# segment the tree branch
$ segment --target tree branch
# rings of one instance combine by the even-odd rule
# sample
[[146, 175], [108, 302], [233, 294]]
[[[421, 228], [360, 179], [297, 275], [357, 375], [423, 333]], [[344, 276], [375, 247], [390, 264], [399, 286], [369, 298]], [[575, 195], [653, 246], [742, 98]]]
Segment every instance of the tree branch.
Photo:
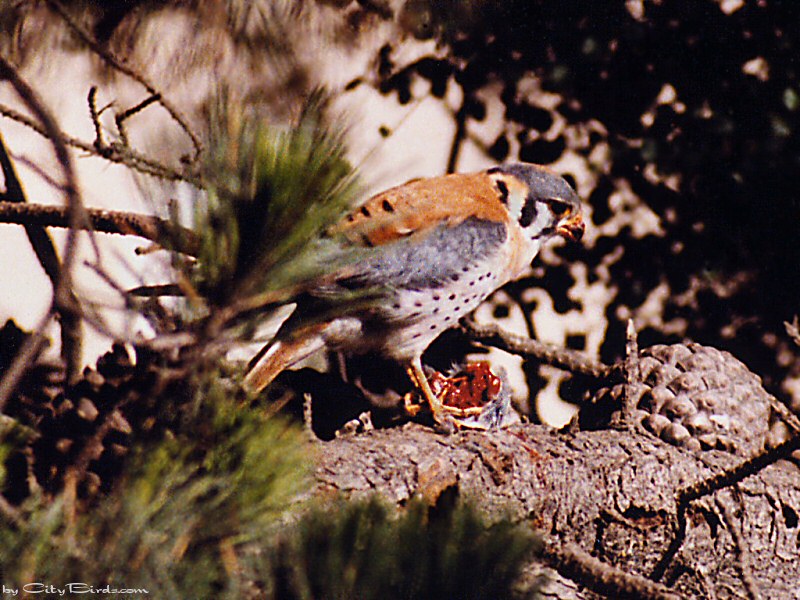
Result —
[[[796, 543], [796, 525], [784, 519], [783, 511], [800, 512], [800, 484], [794, 464], [768, 464], [738, 484], [746, 501], [739, 519], [738, 540], [719, 535], [712, 511], [692, 505], [685, 520], [687, 543], [681, 548], [680, 561], [667, 563], [662, 584], [646, 580], [674, 539], [674, 525], [679, 509], [675, 499], [683, 487], [692, 487], [738, 465], [737, 457], [721, 451], [689, 452], [635, 431], [611, 430], [556, 433], [544, 426], [527, 424], [489, 433], [467, 431], [445, 437], [417, 424], [341, 437], [321, 445], [316, 474], [316, 492], [325, 495], [335, 490], [353, 498], [378, 493], [401, 505], [416, 496], [435, 499], [443, 490], [455, 487], [462, 497], [476, 501], [489, 516], [517, 519], [545, 532], [546, 547], [537, 572], [548, 566], [558, 571], [546, 586], [551, 598], [595, 598], [579, 586], [615, 598], [707, 597], [709, 583], [703, 573], [714, 573], [713, 587], [746, 596], [748, 587], [769, 591], [773, 597], [790, 596], [800, 576], [800, 548]], [[740, 561], [730, 559], [745, 546], [749, 549], [749, 574], [743, 579]], [[607, 514], [622, 515], [609, 521]]]
[[194, 162], [202, 155], [203, 148], [198, 136], [194, 133], [183, 116], [156, 88], [146, 77], [118, 59], [99, 44], [68, 12], [57, 0], [47, 0], [48, 5], [58, 14], [81, 41], [93, 52], [103, 59], [108, 65], [131, 78], [143, 86], [152, 97], [157, 97], [158, 101], [184, 131], [190, 139], [195, 151]]
[[[21, 78], [12, 65], [0, 55], [0, 77], [10, 83], [22, 101], [38, 120], [51, 143], [64, 177], [62, 187], [66, 200], [66, 208], [69, 227], [64, 252], [63, 263], [59, 265], [52, 242], [43, 229], [36, 233], [37, 244], [34, 248], [46, 272], [51, 279], [53, 290], [52, 309], [60, 315], [62, 353], [67, 371], [68, 382], [78, 377], [80, 367], [82, 343], [79, 302], [73, 291], [71, 277], [71, 268], [74, 260], [77, 229], [85, 224], [85, 215], [69, 153], [62, 140], [61, 131], [53, 117], [32, 88]], [[6, 154], [7, 167], [6, 178], [7, 190], [15, 195], [17, 201], [24, 202], [22, 190]], [[95, 254], [99, 257], [99, 250], [92, 239]]]
[[[192, 256], [197, 253], [199, 241], [195, 233], [168, 220], [122, 211], [88, 208], [86, 212], [87, 220], [82, 228], [108, 234], [134, 235], [162, 245], [165, 239], [176, 240], [180, 247], [175, 250]], [[0, 201], [0, 222], [16, 224], [66, 228], [70, 226], [66, 208], [62, 206], [31, 204], [22, 204]]]
[[[200, 188], [204, 187], [202, 181], [198, 176], [179, 172], [144, 156], [129, 148], [118, 145], [104, 145], [99, 148], [95, 145], [71, 136], [62, 134], [62, 140], [65, 145], [75, 148], [113, 163], [124, 165], [138, 172], [151, 176], [170, 181], [183, 181]], [[27, 116], [7, 106], [0, 104], [0, 115], [17, 122], [31, 129], [43, 137], [48, 137], [47, 131], [35, 121]]]
[[532, 358], [541, 362], [555, 367], [584, 375], [597, 380], [612, 382], [611, 378], [616, 377], [614, 367], [595, 361], [585, 354], [572, 350], [551, 345], [505, 331], [494, 324], [479, 324], [472, 320], [464, 319], [461, 323], [462, 328], [471, 339], [483, 345], [497, 348], [527, 358]]

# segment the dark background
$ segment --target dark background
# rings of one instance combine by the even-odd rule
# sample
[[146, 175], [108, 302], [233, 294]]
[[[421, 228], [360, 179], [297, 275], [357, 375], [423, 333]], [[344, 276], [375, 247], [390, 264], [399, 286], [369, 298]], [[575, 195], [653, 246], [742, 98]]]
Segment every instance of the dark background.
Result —
[[[625, 2], [537, 2], [512, 0], [500, 3], [409, 2], [400, 17], [411, 34], [422, 39], [434, 37], [442, 43], [435, 53], [409, 64], [394, 64], [390, 45], [375, 59], [379, 90], [403, 103], [412, 101], [411, 83], [420, 78], [431, 81], [430, 93], [440, 97], [453, 81], [464, 90], [464, 103], [454, 115], [459, 128], [450, 163], [455, 167], [459, 146], [470, 123], [486, 119], [486, 107], [480, 98], [500, 83], [506, 129], [486, 150], [495, 161], [510, 159], [511, 136], [518, 135], [520, 160], [549, 164], [570, 150], [587, 157], [600, 143], [609, 146], [608, 163], [595, 173], [597, 184], [585, 201], [590, 207], [595, 229], [616, 216], [608, 200], [613, 191], [627, 188], [660, 218], [663, 233], [638, 236], [627, 226], [614, 235], [602, 236], [591, 247], [563, 246], [557, 251], [564, 261], [537, 272], [536, 278], [512, 285], [512, 297], [531, 284], [551, 292], [557, 311], [564, 313], [576, 304], [565, 295], [573, 281], [568, 265], [581, 260], [590, 268], [590, 283], [600, 278], [615, 291], [606, 313], [609, 328], [600, 355], [605, 362], [618, 359], [624, 348], [625, 314], [635, 315], [651, 291], [664, 281], [671, 291], [660, 319], [671, 327], [646, 326], [639, 332], [640, 345], [691, 340], [729, 350], [764, 378], [770, 391], [788, 397], [785, 381], [800, 374], [797, 352], [783, 325], [798, 312], [800, 194], [798, 128], [799, 97], [797, 47], [800, 30], [800, 4], [765, 0], [723, 9], [717, 1], [645, 2], [629, 11]], [[533, 73], [544, 90], [561, 96], [554, 112], [520, 98], [518, 83]], [[589, 140], [569, 141], [565, 133], [572, 126], [586, 126]], [[548, 131], [559, 114], [568, 123], [559, 136], [530, 135]], [[656, 100], [665, 85], [674, 89], [674, 97], [660, 104]], [[580, 349], [586, 340], [572, 335], [570, 345]], [[607, 277], [597, 267], [610, 264]], [[569, 396], [569, 384], [561, 392]]]

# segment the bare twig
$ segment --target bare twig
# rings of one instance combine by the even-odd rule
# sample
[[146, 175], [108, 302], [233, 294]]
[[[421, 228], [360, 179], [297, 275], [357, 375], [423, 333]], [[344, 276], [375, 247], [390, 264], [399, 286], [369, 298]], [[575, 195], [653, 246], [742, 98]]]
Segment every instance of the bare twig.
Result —
[[[58, 284], [60, 266], [54, 243], [45, 229], [38, 224], [31, 222], [22, 223], [36, 256], [55, 290]], [[6, 190], [5, 195], [6, 201], [2, 204], [7, 204], [15, 209], [28, 206], [26, 199], [12, 162], [8, 153], [3, 139], [0, 134], [0, 166], [4, 177]]]
[[740, 528], [739, 523], [733, 513], [731, 505], [718, 496], [715, 499], [715, 503], [721, 514], [731, 536], [733, 543], [738, 555], [740, 576], [747, 592], [749, 600], [761, 600], [762, 596], [752, 573], [752, 563], [747, 545]]
[[[183, 181], [191, 184], [199, 188], [203, 187], [202, 179], [195, 175], [179, 172], [156, 161], [148, 158], [128, 148], [124, 148], [118, 145], [106, 145], [99, 148], [92, 144], [71, 136], [62, 135], [62, 142], [68, 146], [75, 148], [117, 164], [122, 164], [141, 173], [169, 181]], [[33, 130], [40, 135], [47, 137], [45, 129], [34, 120], [27, 116], [7, 106], [0, 104], [0, 115], [15, 121]]]
[[[26, 156], [9, 152], [9, 156], [13, 159], [14, 163], [18, 165], [23, 165], [28, 169], [32, 171], [48, 185], [61, 192], [62, 188], [60, 183], [53, 178], [45, 169]], [[5, 196], [0, 196], [0, 198], [5, 199]]]
[[[199, 242], [195, 233], [170, 221], [156, 217], [121, 211], [89, 208], [85, 209], [87, 218], [86, 222], [79, 224], [82, 228], [108, 234], [133, 235], [161, 244], [165, 238], [175, 241], [180, 247], [174, 250], [190, 255], [196, 254]], [[0, 202], [0, 222], [17, 224], [65, 228], [70, 226], [66, 208], [61, 206], [8, 202]]]
[[533, 358], [551, 366], [581, 374], [599, 380], [605, 380], [614, 375], [614, 368], [594, 360], [582, 353], [569, 349], [557, 347], [507, 332], [493, 324], [479, 324], [469, 320], [463, 320], [461, 324], [465, 332], [474, 340], [482, 345], [495, 347], [528, 358]]
[[466, 98], [461, 107], [457, 112], [455, 116], [456, 124], [456, 129], [447, 162], [446, 172], [451, 173], [455, 172], [461, 147], [465, 138], [466, 130], [466, 110], [465, 108]]
[[125, 121], [151, 104], [160, 100], [162, 95], [158, 94], [151, 94], [149, 97], [136, 105], [124, 111], [115, 117], [115, 121], [119, 135], [123, 143], [127, 148], [129, 146], [127, 132], [125, 125]]
[[660, 580], [675, 555], [682, 545], [686, 532], [686, 512], [691, 502], [705, 496], [738, 483], [779, 460], [787, 457], [800, 447], [800, 436], [796, 433], [787, 440], [773, 448], [765, 450], [733, 467], [681, 489], [676, 493], [676, 519], [675, 536], [659, 562], [654, 568], [650, 577], [655, 581]]
[[89, 107], [90, 115], [95, 131], [95, 137], [94, 146], [98, 151], [105, 146], [102, 135], [102, 128], [99, 119], [99, 113], [96, 106], [96, 102], [97, 86], [91, 86], [89, 91], [87, 100]]
[[189, 137], [195, 150], [194, 160], [196, 161], [202, 153], [203, 148], [199, 139], [189, 126], [186, 120], [182, 115], [156, 88], [146, 77], [123, 62], [98, 43], [90, 33], [70, 15], [58, 0], [48, 0], [48, 5], [57, 13], [84, 44], [93, 52], [102, 58], [108, 65], [133, 79], [143, 86], [152, 96], [157, 97], [158, 101]]
[[[82, 342], [79, 303], [73, 291], [71, 279], [71, 267], [73, 263], [76, 249], [77, 228], [87, 222], [69, 152], [62, 140], [62, 133], [54, 118], [35, 92], [19, 75], [16, 69], [0, 55], [0, 77], [10, 83], [19, 97], [40, 123], [53, 147], [56, 158], [61, 168], [64, 179], [62, 187], [65, 197], [69, 224], [62, 265], [49, 274], [54, 287], [53, 300], [53, 308], [60, 316], [62, 352], [69, 382], [78, 376], [80, 367]], [[99, 251], [92, 237], [95, 254], [99, 257]]]
[[36, 358], [48, 343], [47, 337], [41, 333], [53, 318], [52, 308], [46, 317], [37, 328], [37, 332], [27, 337], [16, 354], [12, 362], [0, 380], [0, 413], [4, 410], [5, 406], [25, 374], [28, 368], [36, 362]]
[[130, 295], [141, 298], [155, 298], [169, 296], [181, 297], [185, 295], [183, 289], [177, 284], [158, 284], [154, 285], [145, 285], [130, 289], [125, 292]]
[[612, 598], [628, 598], [668, 600], [677, 600], [681, 597], [664, 586], [649, 580], [641, 576], [626, 572], [612, 565], [599, 560], [574, 544], [561, 545], [550, 541], [545, 543], [543, 557], [546, 562], [563, 576], [596, 592]]
[[761, 452], [732, 468], [705, 479], [679, 490], [678, 495], [678, 503], [685, 506], [697, 499], [740, 482], [748, 477], [757, 473], [766, 467], [788, 456], [800, 447], [800, 435], [795, 434], [785, 441], [775, 447]]
[[622, 416], [625, 424], [629, 426], [633, 423], [633, 416], [635, 408], [635, 386], [640, 382], [639, 363], [639, 355], [638, 336], [632, 319], [629, 319], [627, 324], [626, 333], [626, 354], [624, 362], [624, 374], [625, 378], [624, 395], [624, 400], [622, 406]]
[[800, 346], [800, 320], [796, 314], [794, 318], [791, 323], [787, 322], [784, 322], [785, 327], [788, 334], [792, 339], [796, 345]]

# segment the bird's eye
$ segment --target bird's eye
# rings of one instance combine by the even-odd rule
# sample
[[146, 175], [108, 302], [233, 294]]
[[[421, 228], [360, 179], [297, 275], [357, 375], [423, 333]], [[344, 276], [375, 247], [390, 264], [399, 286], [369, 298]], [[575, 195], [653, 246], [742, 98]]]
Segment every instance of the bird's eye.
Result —
[[569, 212], [571, 208], [569, 203], [556, 199], [551, 199], [546, 201], [555, 216], [559, 218], [564, 216]]

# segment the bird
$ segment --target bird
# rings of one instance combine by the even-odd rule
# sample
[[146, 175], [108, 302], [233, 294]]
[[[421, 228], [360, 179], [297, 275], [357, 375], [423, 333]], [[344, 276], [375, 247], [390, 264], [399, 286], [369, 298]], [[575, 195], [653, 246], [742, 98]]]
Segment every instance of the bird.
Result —
[[322, 349], [350, 353], [374, 351], [402, 365], [438, 425], [447, 426], [466, 414], [464, 409], [448, 406], [434, 393], [422, 365], [423, 352], [443, 331], [450, 329], [500, 287], [523, 274], [546, 241], [559, 236], [571, 241], [581, 240], [585, 229], [580, 198], [566, 180], [548, 167], [516, 161], [480, 171], [414, 179], [373, 196], [328, 229], [325, 234], [337, 240], [348, 258], [304, 286], [292, 299], [297, 306], [272, 339], [250, 360], [243, 387], [257, 394], [286, 369]]

